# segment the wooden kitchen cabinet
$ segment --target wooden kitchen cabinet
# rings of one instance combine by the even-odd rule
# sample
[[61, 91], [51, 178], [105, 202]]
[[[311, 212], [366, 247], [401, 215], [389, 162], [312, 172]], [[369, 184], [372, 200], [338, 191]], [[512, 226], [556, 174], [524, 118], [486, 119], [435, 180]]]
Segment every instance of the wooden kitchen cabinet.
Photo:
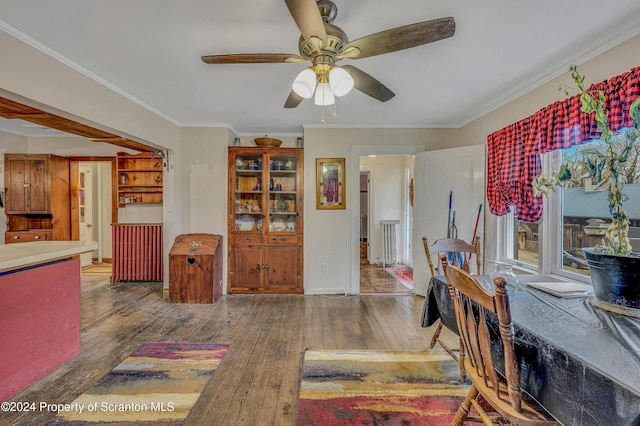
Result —
[[7, 194], [5, 211], [9, 214], [42, 213], [45, 214], [50, 213], [51, 191], [51, 187], [49, 178], [50, 174], [50, 156], [44, 155], [12, 155], [10, 154], [5, 156]]
[[296, 148], [229, 147], [228, 274], [228, 294], [249, 293], [269, 293], [300, 294], [303, 290], [303, 150]]
[[5, 235], [5, 243], [45, 240], [70, 240], [71, 225], [70, 184], [70, 171], [69, 162], [67, 158], [46, 154], [5, 154], [5, 212], [7, 216], [7, 231]]

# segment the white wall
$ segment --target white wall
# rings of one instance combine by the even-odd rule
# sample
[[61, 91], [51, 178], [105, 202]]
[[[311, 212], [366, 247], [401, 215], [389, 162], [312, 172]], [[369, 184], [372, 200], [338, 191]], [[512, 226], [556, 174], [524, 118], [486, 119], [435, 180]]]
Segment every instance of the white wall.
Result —
[[17, 153], [26, 152], [28, 145], [28, 138], [25, 136], [5, 132], [0, 129], [0, 147], [6, 150], [7, 153]]
[[93, 142], [83, 137], [68, 136], [70, 137], [26, 137], [27, 143], [26, 151], [22, 146], [18, 152], [14, 148], [7, 152], [18, 153], [24, 153], [41, 154], [54, 153], [60, 156], [67, 157], [74, 156], [115, 157], [118, 152], [124, 152], [136, 154], [138, 151], [128, 150], [118, 146], [101, 142]]
[[128, 207], [118, 208], [118, 223], [123, 224], [132, 224], [155, 223], [163, 223], [163, 209], [162, 205], [148, 204], [139, 204], [134, 205], [126, 205]]
[[182, 228], [185, 233], [211, 233], [225, 236], [224, 243], [226, 247], [226, 217], [228, 174], [228, 151], [230, 132], [227, 128], [183, 128], [181, 132], [181, 164], [183, 172], [181, 177], [180, 202], [183, 209], [183, 217]]

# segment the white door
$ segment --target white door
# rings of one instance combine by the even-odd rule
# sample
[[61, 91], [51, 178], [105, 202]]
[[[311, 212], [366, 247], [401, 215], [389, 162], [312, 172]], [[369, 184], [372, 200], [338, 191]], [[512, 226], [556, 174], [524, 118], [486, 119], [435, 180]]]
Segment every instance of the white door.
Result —
[[[414, 283], [414, 293], [425, 296], [428, 283], [431, 276], [423, 247], [422, 237], [426, 236], [430, 242], [447, 236], [448, 225], [455, 210], [455, 223], [458, 237], [468, 242], [472, 239], [480, 205], [485, 203], [485, 145], [465, 147], [417, 153], [415, 157], [413, 257]], [[485, 209], [483, 207], [476, 234], [483, 237], [484, 225], [483, 217]], [[449, 214], [449, 203], [450, 193], [452, 200], [451, 216]]]
[[[79, 225], [80, 241], [95, 241], [94, 234], [92, 200], [92, 170], [90, 166], [80, 164], [79, 167]], [[90, 266], [92, 263], [93, 252], [80, 254], [81, 266]]]

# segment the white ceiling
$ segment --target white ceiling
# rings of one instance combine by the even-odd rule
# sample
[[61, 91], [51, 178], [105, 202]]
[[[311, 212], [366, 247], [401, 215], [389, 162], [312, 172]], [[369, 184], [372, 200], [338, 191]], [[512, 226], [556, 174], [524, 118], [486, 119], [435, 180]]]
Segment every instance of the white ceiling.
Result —
[[[200, 60], [201, 55], [235, 53], [297, 53], [299, 32], [283, 0], [238, 0], [228, 1], [196, 0], [1, 0], [0, 5], [0, 28], [91, 76], [181, 126], [230, 125], [238, 134], [300, 134], [304, 125], [321, 125], [322, 110], [308, 99], [295, 109], [283, 109], [293, 80], [306, 64], [206, 65]], [[327, 126], [413, 127], [459, 127], [524, 93], [613, 46], [640, 33], [640, 0], [484, 0], [334, 0], [339, 10], [335, 23], [353, 40], [369, 34], [420, 21], [453, 16], [457, 26], [455, 37], [415, 48], [359, 60], [342, 60], [339, 65], [352, 64], [375, 77], [397, 94], [385, 104], [355, 90], [337, 101], [337, 118], [332, 117], [333, 107], [326, 108]], [[37, 127], [13, 126], [23, 130], [22, 134], [37, 134]]]

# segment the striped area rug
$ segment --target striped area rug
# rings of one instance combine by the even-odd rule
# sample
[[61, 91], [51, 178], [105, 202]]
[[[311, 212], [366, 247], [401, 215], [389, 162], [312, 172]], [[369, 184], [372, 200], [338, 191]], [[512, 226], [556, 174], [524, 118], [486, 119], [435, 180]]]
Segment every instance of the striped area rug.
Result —
[[138, 424], [181, 425], [228, 350], [230, 344], [204, 343], [146, 343], [125, 359], [73, 402], [60, 408], [58, 417], [47, 425]]
[[386, 268], [384, 269], [390, 274], [398, 281], [406, 287], [412, 290], [414, 286], [413, 283], [413, 271], [411, 267], [405, 266], [401, 266], [397, 267], [393, 267]]
[[305, 352], [296, 426], [371, 425], [450, 425], [455, 413], [463, 401], [469, 388], [469, 384], [459, 383], [459, 364], [442, 350], [422, 351], [386, 351], [344, 350], [340, 351], [309, 349]]

